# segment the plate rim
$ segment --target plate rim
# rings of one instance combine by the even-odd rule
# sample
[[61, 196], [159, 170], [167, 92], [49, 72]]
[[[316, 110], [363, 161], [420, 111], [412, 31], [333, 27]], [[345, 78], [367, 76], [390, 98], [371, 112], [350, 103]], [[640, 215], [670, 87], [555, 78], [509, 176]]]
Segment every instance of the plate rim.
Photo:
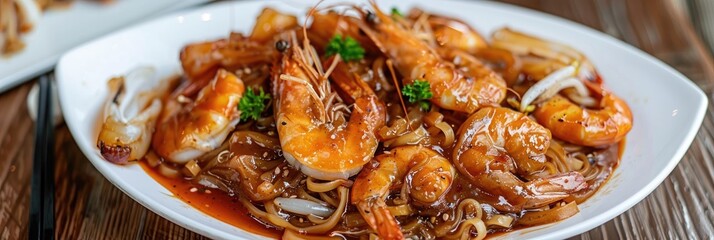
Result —
[[[618, 216], [643, 200], [659, 186], [678, 164], [687, 152], [700, 129], [706, 113], [708, 102], [708, 96], [692, 80], [657, 58], [625, 42], [597, 30], [576, 22], [550, 14], [505, 3], [486, 1], [471, 2], [460, 0], [446, 0], [453, 2], [458, 2], [477, 5], [487, 5], [518, 14], [534, 16], [548, 22], [586, 35], [590, 38], [600, 39], [611, 47], [618, 48], [647, 62], [665, 71], [673, 77], [666, 81], [674, 81], [686, 87], [687, 93], [693, 94], [696, 99], [692, 100], [694, 114], [690, 120], [691, 124], [683, 140], [665, 166], [656, 175], [652, 180], [621, 203], [610, 209], [569, 228], [559, 230], [539, 236], [533, 239], [560, 239], [570, 237], [593, 229]], [[95, 149], [87, 149], [78, 143], [80, 149], [96, 169], [116, 187], [146, 208], [178, 225], [208, 237], [226, 239], [236, 237], [224, 231], [208, 231], [211, 227], [194, 220], [175, 213], [175, 211], [146, 196], [133, 187], [126, 188], [120, 183], [116, 181], [116, 174], [107, 167], [119, 165], [101, 165], [95, 162], [90, 155], [96, 155]], [[64, 77], [68, 58], [75, 54], [88, 45], [104, 41], [112, 37], [161, 20], [184, 14], [196, 12], [215, 7], [219, 8], [239, 5], [249, 2], [256, 2], [257, 0], [239, 1], [216, 2], [174, 12], [133, 24], [86, 42], [75, 47], [63, 54], [56, 67], [60, 100], [63, 113], [70, 106], [65, 106], [63, 85]], [[71, 134], [75, 139], [75, 133], [80, 134], [76, 121], [66, 121]], [[255, 238], [265, 238], [264, 236], [252, 233], [238, 227], [233, 227], [248, 234]]]

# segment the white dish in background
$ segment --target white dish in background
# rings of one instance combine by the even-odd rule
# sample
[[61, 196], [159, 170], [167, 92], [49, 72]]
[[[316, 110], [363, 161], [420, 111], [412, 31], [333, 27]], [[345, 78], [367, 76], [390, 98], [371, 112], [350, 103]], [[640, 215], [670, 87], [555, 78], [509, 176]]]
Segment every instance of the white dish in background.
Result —
[[[684, 76], [658, 60], [609, 36], [574, 23], [541, 13], [503, 4], [489, 2], [443, 1], [379, 1], [383, 10], [395, 6], [405, 10], [412, 6], [420, 6], [430, 11], [463, 19], [484, 34], [504, 26], [568, 44], [585, 53], [600, 72], [609, 88], [629, 103], [634, 115], [634, 126], [627, 138], [627, 145], [620, 165], [609, 182], [590, 199], [580, 206], [581, 212], [573, 217], [557, 223], [511, 232], [500, 238], [562, 239], [587, 231], [615, 217], [639, 202], [658, 186], [677, 164], [690, 145], [703, 119], [708, 100], [701, 90]], [[178, 53], [181, 47], [188, 43], [224, 37], [232, 30], [249, 33], [257, 15], [264, 6], [270, 6], [282, 11], [302, 14], [310, 5], [297, 6], [279, 1], [240, 1], [219, 3], [163, 17], [107, 36], [79, 47], [63, 56], [57, 68], [57, 74], [61, 105], [65, 119], [75, 139], [84, 153], [103, 175], [135, 200], [160, 215], [184, 227], [213, 238], [261, 238], [202, 213], [176, 198], [148, 175], [138, 165], [120, 166], [112, 164], [102, 159], [96, 146], [98, 114], [107, 93], [106, 81], [112, 76], [122, 74], [139, 65], [152, 65], [167, 73], [179, 71]]]
[[8, 57], [0, 56], [0, 93], [51, 69], [62, 54], [82, 43], [153, 15], [162, 13], [209, 1], [203, 0], [115, 0], [108, 4], [102, 4], [84, 0], [75, 0], [68, 8], [51, 9], [43, 13], [37, 26], [30, 32], [21, 37], [26, 44], [25, 49]]

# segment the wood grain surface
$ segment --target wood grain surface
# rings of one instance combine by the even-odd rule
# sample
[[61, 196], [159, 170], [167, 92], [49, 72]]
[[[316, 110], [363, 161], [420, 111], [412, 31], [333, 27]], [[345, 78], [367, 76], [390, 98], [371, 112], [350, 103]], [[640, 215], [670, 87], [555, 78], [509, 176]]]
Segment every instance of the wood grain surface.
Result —
[[[56, 138], [55, 198], [56, 238], [61, 239], [202, 239], [202, 236], [180, 227], [146, 209], [121, 192], [98, 173], [78, 149], [65, 125], [57, 127]], [[675, 0], [504, 0], [506, 2], [545, 12], [578, 22], [611, 35], [645, 51], [679, 70], [701, 87], [711, 96], [714, 79], [714, 67], [711, 56], [695, 33], [686, 10]], [[673, 173], [647, 198], [625, 213], [601, 226], [573, 238], [588, 239], [667, 239], [678, 238], [687, 239], [714, 238], [714, 141], [714, 111], [711, 103], [702, 127], [689, 150]], [[25, 99], [32, 83], [28, 83], [0, 95], [0, 189], [0, 239], [10, 239], [27, 238], [30, 179], [33, 149], [33, 126], [26, 109]]]

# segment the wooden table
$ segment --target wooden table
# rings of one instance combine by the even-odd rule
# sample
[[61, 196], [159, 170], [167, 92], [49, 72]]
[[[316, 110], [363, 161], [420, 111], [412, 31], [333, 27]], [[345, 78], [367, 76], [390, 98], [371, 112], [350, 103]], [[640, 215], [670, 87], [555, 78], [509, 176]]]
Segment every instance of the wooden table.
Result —
[[[198, 239], [203, 237], [172, 223], [141, 206], [111, 184], [94, 169], [75, 144], [65, 125], [56, 128], [56, 167], [55, 171], [56, 193], [56, 236], [60, 239], [149, 238]], [[560, 16], [602, 31], [637, 47], [664, 61], [689, 77], [711, 95], [714, 79], [714, 66], [710, 55], [696, 35], [684, 10], [676, 0], [579, 0], [575, 1], [557, 0], [505, 0], [508, 2]], [[710, 238], [714, 237], [714, 153], [714, 111], [710, 107], [703, 126], [683, 160], [668, 178], [647, 198], [620, 216], [599, 227], [577, 237], [582, 239], [623, 238], [631, 239]], [[30, 195], [30, 180], [33, 149], [33, 125], [26, 110], [25, 99], [32, 83], [28, 83], [0, 95], [0, 184], [0, 239], [26, 238], [28, 231], [28, 210]]]

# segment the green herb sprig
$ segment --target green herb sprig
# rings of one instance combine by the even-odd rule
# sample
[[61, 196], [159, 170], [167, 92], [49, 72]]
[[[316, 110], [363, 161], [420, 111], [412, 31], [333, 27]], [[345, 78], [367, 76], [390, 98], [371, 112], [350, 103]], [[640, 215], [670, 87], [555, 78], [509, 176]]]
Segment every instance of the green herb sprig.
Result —
[[363, 47], [354, 39], [348, 36], [344, 37], [344, 38], [340, 35], [334, 35], [330, 40], [326, 48], [326, 55], [330, 56], [338, 54], [346, 61], [352, 61], [361, 59], [364, 57], [365, 51]]
[[406, 96], [410, 103], [417, 103], [423, 111], [429, 110], [430, 104], [428, 100], [432, 98], [433, 94], [431, 91], [429, 82], [422, 80], [416, 80], [411, 83], [413, 84], [408, 84], [403, 86], [402, 91], [402, 95]]
[[244, 95], [241, 99], [239, 103], [238, 107], [241, 112], [240, 119], [243, 122], [251, 119], [255, 120], [259, 119], [262, 113], [266, 108], [266, 104], [271, 98], [270, 94], [265, 93], [261, 87], [258, 92], [254, 92], [252, 88], [248, 88]]
[[398, 8], [394, 7], [392, 7], [391, 10], [391, 15], [394, 16], [403, 17], [404, 15], [400, 12]]

